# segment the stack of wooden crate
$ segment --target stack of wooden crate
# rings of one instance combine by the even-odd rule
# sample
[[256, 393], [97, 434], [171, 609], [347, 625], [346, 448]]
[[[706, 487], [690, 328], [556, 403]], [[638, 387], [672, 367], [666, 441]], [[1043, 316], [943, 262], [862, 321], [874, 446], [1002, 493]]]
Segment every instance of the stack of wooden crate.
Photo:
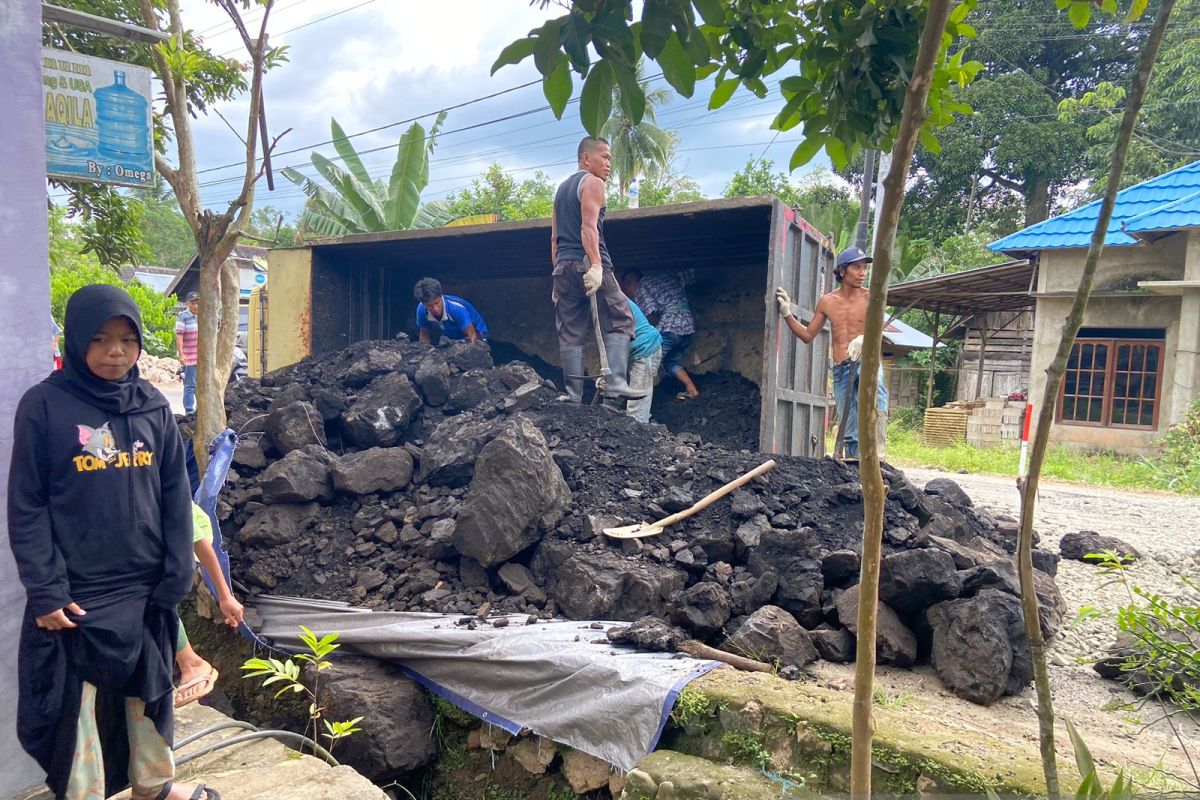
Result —
[[970, 409], [957, 407], [926, 408], [924, 419], [924, 428], [923, 437], [926, 445], [938, 447], [948, 447], [964, 441], [966, 437], [967, 423], [970, 416]]

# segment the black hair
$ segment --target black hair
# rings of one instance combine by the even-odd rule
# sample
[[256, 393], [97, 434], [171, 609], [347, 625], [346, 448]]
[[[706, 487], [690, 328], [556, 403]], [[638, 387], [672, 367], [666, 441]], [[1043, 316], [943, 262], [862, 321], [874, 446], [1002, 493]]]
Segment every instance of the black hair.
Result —
[[423, 303], [427, 302], [444, 294], [442, 287], [439, 281], [431, 277], [426, 277], [419, 280], [415, 285], [413, 290], [414, 298]]
[[609, 145], [608, 141], [604, 138], [587, 136], [580, 141], [577, 151], [577, 159], [581, 160], [585, 153], [595, 151], [600, 144]]
[[835, 281], [840, 285], [843, 281], [846, 270], [849, 265], [850, 264], [835, 265], [834, 272]]
[[641, 271], [637, 269], [630, 269], [623, 272], [620, 276], [619, 281], [624, 282], [627, 278], [632, 278], [639, 281], [642, 279], [643, 275]]

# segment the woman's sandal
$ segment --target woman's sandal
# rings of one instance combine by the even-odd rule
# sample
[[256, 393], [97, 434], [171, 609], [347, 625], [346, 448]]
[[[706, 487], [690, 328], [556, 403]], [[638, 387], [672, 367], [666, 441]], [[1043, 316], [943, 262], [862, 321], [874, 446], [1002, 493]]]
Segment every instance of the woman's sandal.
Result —
[[[194, 790], [189, 800], [220, 800], [220, 794], [214, 789], [210, 788], [203, 784], [199, 784]], [[166, 800], [174, 786], [173, 782], [169, 781], [162, 788], [159, 793], [155, 796], [154, 800]]]

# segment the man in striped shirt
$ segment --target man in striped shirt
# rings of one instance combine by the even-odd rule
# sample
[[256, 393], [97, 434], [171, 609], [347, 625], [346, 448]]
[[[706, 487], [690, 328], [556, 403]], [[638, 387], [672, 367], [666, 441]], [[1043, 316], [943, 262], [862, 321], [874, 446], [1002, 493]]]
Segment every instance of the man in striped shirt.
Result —
[[190, 414], [194, 413], [196, 404], [197, 357], [198, 349], [198, 325], [197, 316], [199, 305], [199, 293], [190, 291], [186, 298], [186, 309], [178, 315], [175, 327], [175, 341], [177, 354], [183, 366], [183, 402], [185, 413]]

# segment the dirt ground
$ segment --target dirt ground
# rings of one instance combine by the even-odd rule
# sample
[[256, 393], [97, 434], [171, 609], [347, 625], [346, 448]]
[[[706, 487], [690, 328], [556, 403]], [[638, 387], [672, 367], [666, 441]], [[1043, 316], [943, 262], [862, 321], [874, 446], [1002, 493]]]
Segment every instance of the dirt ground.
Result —
[[[1177, 778], [1200, 784], [1182, 747], [1163, 718], [1162, 709], [1099, 677], [1080, 657], [1061, 657], [1079, 649], [1070, 642], [1075, 633], [1068, 623], [1049, 652], [1060, 656], [1050, 669], [1057, 720], [1056, 736], [1060, 773], [1074, 776], [1074, 762], [1064, 720], [1072, 720], [1100, 763], [1125, 768], [1147, 792], [1198, 791]], [[1123, 539], [1137, 547], [1146, 557], [1131, 569], [1131, 580], [1167, 592], [1183, 565], [1191, 564], [1190, 577], [1198, 575], [1192, 555], [1200, 546], [1200, 500], [1156, 493], [1141, 493], [1052, 482], [1042, 484], [1036, 526], [1045, 547], [1056, 549], [1062, 533], [1087, 529]], [[1038, 736], [1034, 689], [1002, 699], [987, 710], [959, 699], [943, 689], [931, 666], [910, 670], [880, 667], [876, 684], [890, 703], [1005, 730], [1036, 754]], [[1107, 584], [1096, 568], [1080, 562], [1062, 561], [1057, 579], [1069, 604], [1068, 619], [1072, 619], [1084, 601], [1107, 609], [1121, 601], [1125, 590]], [[913, 483], [920, 486], [933, 477], [950, 477], [961, 485], [977, 504], [999, 513], [1017, 514], [1019, 500], [1012, 478], [939, 473], [931, 470], [904, 470]], [[824, 681], [853, 687], [853, 665], [836, 665], [821, 661], [810, 666]], [[1176, 725], [1193, 759], [1200, 759], [1200, 726], [1177, 716]], [[1094, 634], [1095, 640], [1111, 640], [1111, 625], [1104, 620]]]

